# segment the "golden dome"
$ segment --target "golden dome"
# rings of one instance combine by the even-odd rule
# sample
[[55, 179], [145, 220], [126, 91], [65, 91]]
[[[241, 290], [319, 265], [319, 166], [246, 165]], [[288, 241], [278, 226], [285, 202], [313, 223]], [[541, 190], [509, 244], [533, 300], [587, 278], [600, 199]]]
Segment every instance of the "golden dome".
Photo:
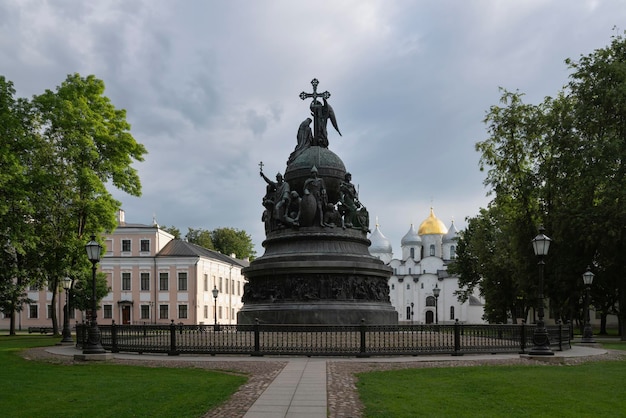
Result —
[[434, 213], [433, 208], [431, 208], [429, 217], [419, 225], [418, 234], [420, 235], [437, 234], [444, 235], [447, 233], [447, 229], [443, 222], [436, 217]]

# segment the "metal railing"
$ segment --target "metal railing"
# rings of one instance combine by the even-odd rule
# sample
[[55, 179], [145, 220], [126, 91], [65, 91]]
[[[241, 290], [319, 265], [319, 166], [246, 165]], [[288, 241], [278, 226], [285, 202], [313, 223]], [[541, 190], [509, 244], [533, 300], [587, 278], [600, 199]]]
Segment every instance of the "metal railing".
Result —
[[[271, 324], [237, 325], [186, 325], [172, 323], [167, 325], [99, 325], [102, 347], [112, 352], [165, 353], [169, 355], [192, 354], [239, 354], [257, 356], [269, 355], [342, 356], [368, 357], [373, 356], [446, 354], [455, 356], [480, 353], [525, 353], [532, 348], [534, 325], [522, 324], [491, 325], [463, 324], [457, 321], [453, 324], [432, 325], [368, 325], [364, 323], [357, 325], [293, 325]], [[547, 327], [552, 351], [570, 350], [570, 324], [559, 324]], [[87, 324], [77, 324], [77, 347], [81, 349], [87, 338]]]

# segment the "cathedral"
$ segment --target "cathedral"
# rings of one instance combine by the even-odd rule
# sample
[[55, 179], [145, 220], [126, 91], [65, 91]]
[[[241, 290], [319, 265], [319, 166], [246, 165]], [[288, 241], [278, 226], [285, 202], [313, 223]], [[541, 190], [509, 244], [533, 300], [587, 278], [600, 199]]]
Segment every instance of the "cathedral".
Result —
[[369, 253], [377, 257], [394, 270], [389, 280], [389, 287], [391, 303], [398, 313], [399, 323], [430, 324], [451, 324], [457, 320], [463, 323], [483, 323], [484, 301], [476, 291], [464, 304], [458, 301], [456, 293], [459, 288], [458, 278], [448, 274], [447, 267], [450, 262], [455, 259], [458, 233], [453, 221], [448, 229], [436, 215], [431, 207], [430, 215], [419, 226], [417, 230], [412, 224], [401, 241], [401, 258], [393, 258], [392, 245], [381, 231], [378, 223], [369, 238], [371, 242]]

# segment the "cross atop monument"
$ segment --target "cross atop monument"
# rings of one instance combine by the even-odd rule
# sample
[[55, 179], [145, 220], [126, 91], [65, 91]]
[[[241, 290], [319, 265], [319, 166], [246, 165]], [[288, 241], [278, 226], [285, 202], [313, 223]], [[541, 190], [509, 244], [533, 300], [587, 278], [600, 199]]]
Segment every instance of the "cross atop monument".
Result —
[[[317, 89], [319, 82], [315, 77], [311, 82], [313, 89], [312, 93], [301, 92], [299, 96], [302, 100], [309, 98], [313, 99], [310, 105], [311, 115], [313, 116], [314, 128], [312, 145], [316, 145], [324, 147], [328, 147], [328, 136], [326, 126], [327, 120], [330, 119], [333, 126], [341, 136], [337, 123], [333, 109], [327, 102], [331, 95], [328, 91], [326, 91], [319, 93]], [[318, 98], [323, 99], [323, 103], [318, 100]]]
[[328, 99], [331, 95], [328, 91], [323, 91], [325, 92], [319, 93], [317, 91], [317, 86], [319, 85], [319, 81], [315, 78], [311, 81], [311, 83], [313, 87], [313, 93], [307, 93], [303, 91], [299, 95], [302, 100], [304, 100], [308, 98], [313, 98], [314, 103], [316, 101], [318, 97], [320, 97], [324, 99]]

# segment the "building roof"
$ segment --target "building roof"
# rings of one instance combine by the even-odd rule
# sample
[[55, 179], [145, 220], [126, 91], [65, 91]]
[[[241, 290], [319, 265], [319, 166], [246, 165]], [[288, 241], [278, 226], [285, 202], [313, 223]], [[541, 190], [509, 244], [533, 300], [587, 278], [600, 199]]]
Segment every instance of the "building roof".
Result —
[[203, 247], [178, 239], [176, 239], [169, 242], [157, 255], [157, 257], [203, 257], [208, 258], [228, 264], [235, 264], [241, 267], [245, 267], [249, 266], [249, 262], [245, 260], [242, 260], [225, 255], [216, 251], [207, 249]]
[[424, 235], [435, 234], [444, 235], [447, 233], [447, 229], [442, 221], [435, 216], [433, 208], [431, 207], [430, 213], [429, 217], [420, 224], [418, 231], [419, 235]]
[[455, 226], [454, 222], [453, 220], [447, 233], [444, 237], [443, 242], [451, 242], [457, 240], [458, 240], [459, 236], [458, 231]]
[[404, 246], [417, 245], [421, 245], [421, 239], [418, 234], [418, 233], [413, 224], [412, 223], [409, 230], [401, 240], [401, 245]]
[[371, 244], [369, 248], [370, 253], [379, 253], [392, 254], [392, 247], [390, 242], [382, 233], [379, 228], [377, 223], [374, 232], [370, 236]]

